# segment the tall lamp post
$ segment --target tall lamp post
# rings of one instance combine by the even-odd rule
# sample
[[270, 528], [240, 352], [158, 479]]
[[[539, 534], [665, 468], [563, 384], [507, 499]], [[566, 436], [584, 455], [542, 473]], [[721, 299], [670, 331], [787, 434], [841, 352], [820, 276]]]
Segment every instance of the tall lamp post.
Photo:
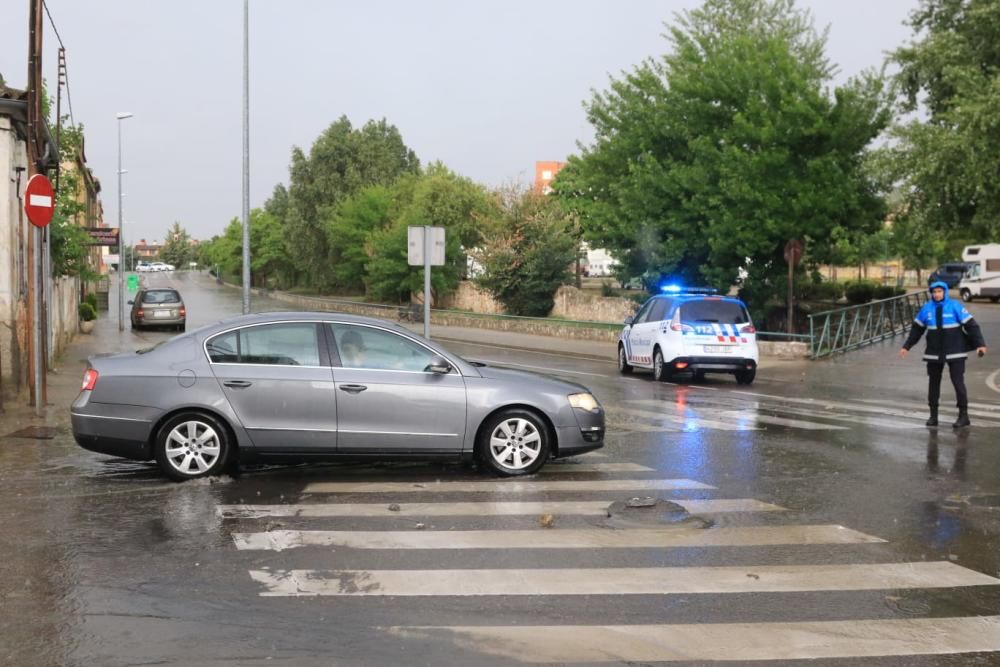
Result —
[[243, 17], [244, 21], [243, 30], [243, 161], [242, 188], [242, 240], [243, 244], [242, 253], [242, 313], [247, 314], [251, 311], [250, 292], [251, 283], [250, 250], [249, 169], [249, 29], [249, 0], [244, 0]]
[[122, 187], [122, 176], [121, 121], [134, 115], [129, 112], [120, 112], [116, 114], [118, 139], [118, 166], [117, 171], [118, 205], [119, 251], [119, 331], [124, 331], [125, 295], [125, 278], [126, 266], [122, 204], [123, 200]]

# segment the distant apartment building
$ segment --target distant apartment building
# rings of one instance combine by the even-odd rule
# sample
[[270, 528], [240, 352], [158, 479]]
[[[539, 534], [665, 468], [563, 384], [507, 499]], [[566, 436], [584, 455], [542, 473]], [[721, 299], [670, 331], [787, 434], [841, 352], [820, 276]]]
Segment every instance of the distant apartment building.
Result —
[[[618, 263], [605, 249], [592, 249], [585, 243], [582, 248], [586, 254], [586, 259], [582, 264], [580, 268], [584, 276], [599, 277], [612, 276]], [[562, 161], [536, 161], [534, 190], [543, 194], [549, 194], [553, 191], [551, 184], [557, 174], [567, 163]]]
[[147, 243], [146, 239], [140, 239], [139, 243], [134, 246], [135, 256], [138, 261], [145, 261], [158, 259], [163, 246], [160, 244], [151, 244]]
[[535, 168], [535, 178], [534, 187], [535, 191], [545, 194], [550, 194], [552, 191], [551, 183], [557, 174], [566, 164], [566, 162], [554, 161], [537, 161]]

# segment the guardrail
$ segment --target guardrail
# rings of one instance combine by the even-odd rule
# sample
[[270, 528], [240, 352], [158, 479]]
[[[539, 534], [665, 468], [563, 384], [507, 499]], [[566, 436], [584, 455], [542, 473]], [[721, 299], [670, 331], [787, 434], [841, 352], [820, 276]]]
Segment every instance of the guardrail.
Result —
[[922, 290], [891, 298], [809, 315], [810, 328], [811, 358], [816, 359], [856, 349], [907, 332], [920, 309], [928, 299], [928, 293]]

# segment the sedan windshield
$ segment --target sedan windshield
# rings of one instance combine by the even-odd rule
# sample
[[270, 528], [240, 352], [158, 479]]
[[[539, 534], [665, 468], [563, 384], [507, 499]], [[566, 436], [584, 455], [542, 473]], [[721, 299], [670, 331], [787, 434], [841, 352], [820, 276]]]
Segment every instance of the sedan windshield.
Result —
[[153, 304], [176, 303], [181, 301], [179, 293], [174, 290], [152, 290], [145, 293], [142, 300], [142, 304]]

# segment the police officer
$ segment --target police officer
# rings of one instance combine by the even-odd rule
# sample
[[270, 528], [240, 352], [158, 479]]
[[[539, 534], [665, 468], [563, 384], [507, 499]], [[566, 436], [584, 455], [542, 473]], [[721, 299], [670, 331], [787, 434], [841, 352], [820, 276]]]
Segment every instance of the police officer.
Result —
[[930, 284], [931, 300], [923, 306], [916, 317], [908, 338], [899, 353], [900, 358], [905, 358], [912, 347], [927, 333], [927, 345], [923, 358], [926, 362], [929, 379], [928, 396], [930, 418], [926, 421], [927, 426], [937, 426], [941, 382], [945, 363], [948, 367], [950, 376], [956, 394], [959, 416], [953, 424], [954, 429], [971, 425], [968, 415], [968, 398], [964, 380], [965, 364], [968, 350], [976, 349], [980, 357], [988, 351], [980, 328], [970, 313], [961, 303], [949, 298], [947, 285], [941, 281]]

